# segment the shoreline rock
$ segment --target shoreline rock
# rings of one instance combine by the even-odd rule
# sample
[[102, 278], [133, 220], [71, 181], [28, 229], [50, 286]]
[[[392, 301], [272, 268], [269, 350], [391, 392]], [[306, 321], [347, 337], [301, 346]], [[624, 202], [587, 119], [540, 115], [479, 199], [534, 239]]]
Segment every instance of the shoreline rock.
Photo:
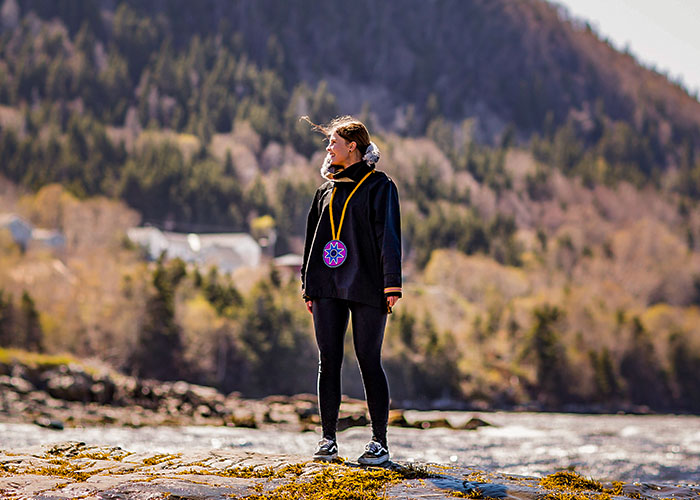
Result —
[[[53, 356], [19, 351], [5, 350], [5, 355], [0, 364], [0, 419], [11, 422], [33, 422], [49, 428], [73, 427], [94, 425], [136, 427], [156, 425], [218, 425], [261, 429], [270, 426], [299, 431], [318, 431], [320, 425], [315, 394], [300, 394], [289, 396], [274, 395], [261, 399], [245, 399], [239, 393], [223, 394], [213, 388], [180, 381], [166, 382], [136, 378], [122, 374], [98, 362], [80, 361], [64, 356]], [[457, 425], [432, 411], [394, 409], [391, 413], [389, 425], [427, 429], [439, 427], [466, 430], [471, 430], [490, 424], [475, 415], [469, 422]], [[343, 397], [338, 430], [367, 425], [369, 419], [365, 401]], [[574, 413], [609, 413], [600, 408], [570, 408], [562, 410]], [[646, 408], [630, 408], [624, 413], [650, 413]], [[517, 411], [542, 411], [543, 408], [526, 407], [511, 409]], [[485, 407], [475, 413], [496, 410]], [[461, 412], [475, 409], [461, 408]], [[446, 410], [442, 407], [433, 410]]]
[[87, 446], [83, 443], [69, 442], [56, 445], [14, 450], [0, 450], [0, 494], [4, 498], [64, 499], [71, 498], [149, 499], [157, 498], [210, 499], [250, 498], [353, 498], [353, 492], [363, 491], [361, 498], [445, 498], [456, 497], [531, 500], [548, 499], [607, 500], [612, 498], [643, 500], [659, 500], [663, 498], [698, 498], [700, 488], [617, 483], [603, 484], [567, 471], [555, 473], [544, 478], [516, 476], [466, 467], [447, 466], [435, 464], [407, 464], [390, 462], [384, 466], [364, 467], [348, 460], [329, 463], [309, 461], [308, 457], [222, 450], [182, 454], [132, 453], [117, 447]]
[[[260, 399], [244, 399], [237, 393], [225, 395], [212, 388], [180, 381], [166, 382], [140, 379], [112, 372], [87, 369], [77, 363], [36, 365], [24, 364], [16, 360], [10, 363], [0, 363], [0, 418], [10, 422], [33, 422], [40, 426], [59, 430], [65, 427], [91, 426], [95, 425], [135, 427], [163, 425], [201, 425], [232, 426], [257, 429], [273, 426], [296, 431], [318, 431], [320, 424], [316, 396], [312, 394], [299, 394], [292, 396], [275, 395]], [[437, 427], [471, 429], [490, 424], [476, 417], [464, 426], [454, 426], [442, 416], [429, 416], [432, 412], [411, 412], [413, 418], [407, 418], [408, 412], [394, 409], [389, 424], [424, 429]], [[343, 397], [338, 426], [339, 431], [370, 424], [365, 401]]]

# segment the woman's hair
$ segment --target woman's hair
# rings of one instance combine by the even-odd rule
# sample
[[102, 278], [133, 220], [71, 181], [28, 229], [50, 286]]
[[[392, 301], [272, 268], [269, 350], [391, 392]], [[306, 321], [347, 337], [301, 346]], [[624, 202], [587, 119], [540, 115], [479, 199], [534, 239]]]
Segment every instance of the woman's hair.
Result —
[[346, 116], [338, 117], [325, 125], [318, 125], [311, 122], [307, 115], [300, 118], [312, 126], [314, 130], [323, 133], [327, 138], [335, 132], [344, 139], [349, 142], [355, 142], [361, 155], [365, 154], [370, 144], [371, 140], [369, 132], [364, 124], [351, 116]]

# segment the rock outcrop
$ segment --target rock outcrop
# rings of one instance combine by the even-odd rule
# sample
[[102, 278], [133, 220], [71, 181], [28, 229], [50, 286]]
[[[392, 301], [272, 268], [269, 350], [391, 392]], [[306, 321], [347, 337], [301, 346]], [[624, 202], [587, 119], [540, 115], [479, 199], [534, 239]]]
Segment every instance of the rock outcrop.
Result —
[[[24, 363], [14, 359], [10, 362], [0, 362], [0, 418], [6, 421], [32, 421], [41, 426], [56, 429], [73, 426], [96, 425], [110, 425], [138, 427], [149, 425], [219, 425], [258, 428], [275, 425], [292, 430], [317, 430], [320, 425], [316, 395], [300, 394], [292, 396], [273, 396], [256, 400], [242, 398], [236, 393], [225, 395], [212, 388], [180, 381], [172, 382], [138, 379], [103, 368], [99, 369], [77, 363]], [[392, 410], [389, 424], [393, 425], [426, 429], [440, 427], [466, 429], [474, 429], [488, 423], [475, 417], [464, 425], [454, 425], [442, 416], [437, 416], [427, 413]], [[339, 416], [338, 431], [357, 426], [367, 426], [369, 422], [365, 401], [344, 398]]]
[[82, 443], [69, 442], [58, 445], [0, 452], [0, 497], [5, 498], [63, 499], [81, 498], [140, 499], [168, 498], [196, 499], [267, 498], [360, 498], [364, 499], [395, 498], [439, 499], [452, 497], [531, 500], [550, 499], [606, 500], [613, 496], [617, 499], [655, 500], [665, 498], [698, 498], [700, 490], [694, 487], [665, 487], [647, 484], [625, 484], [616, 482], [606, 485], [571, 472], [558, 472], [544, 478], [514, 476], [464, 467], [406, 464], [390, 462], [382, 467], [362, 467], [353, 462], [336, 461], [332, 463], [313, 462], [299, 456], [275, 455], [226, 450], [180, 454], [145, 453], [137, 454], [115, 447], [90, 447]]

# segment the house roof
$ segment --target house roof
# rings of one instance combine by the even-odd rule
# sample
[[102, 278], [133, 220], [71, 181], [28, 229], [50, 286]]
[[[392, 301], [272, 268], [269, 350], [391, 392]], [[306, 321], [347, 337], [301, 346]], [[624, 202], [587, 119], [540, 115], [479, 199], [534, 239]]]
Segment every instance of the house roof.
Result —
[[2, 213], [0, 216], [0, 226], [4, 226], [13, 222], [18, 221], [27, 226], [27, 227], [31, 227], [31, 224], [23, 218], [18, 215], [14, 213]]
[[246, 233], [207, 233], [203, 234], [162, 231], [153, 227], [141, 227], [137, 228], [130, 228], [127, 232], [129, 239], [148, 247], [152, 257], [159, 255], [161, 251], [166, 250], [170, 256], [178, 256], [187, 261], [199, 261], [203, 259], [218, 258], [224, 267], [229, 263], [243, 262], [247, 265], [255, 266], [260, 262], [261, 248], [252, 236]]
[[302, 266], [303, 262], [303, 257], [297, 254], [293, 254], [289, 253], [291, 254], [286, 254], [278, 257], [274, 259], [274, 264], [277, 266], [298, 267]]

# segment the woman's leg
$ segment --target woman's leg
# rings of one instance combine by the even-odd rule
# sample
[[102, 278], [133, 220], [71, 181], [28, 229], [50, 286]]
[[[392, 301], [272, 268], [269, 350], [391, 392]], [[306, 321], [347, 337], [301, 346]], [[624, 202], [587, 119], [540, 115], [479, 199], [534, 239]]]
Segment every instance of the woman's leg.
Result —
[[379, 308], [354, 302], [350, 305], [352, 312], [353, 338], [356, 356], [361, 370], [367, 403], [372, 424], [373, 438], [387, 448], [387, 425], [389, 409], [389, 391], [387, 379], [381, 363], [381, 350], [387, 317], [386, 312]]
[[348, 302], [339, 299], [321, 298], [314, 299], [312, 308], [316, 339], [319, 350], [318, 394], [320, 414], [323, 431], [323, 437], [335, 440], [339, 409], [341, 402], [341, 370], [343, 355], [344, 336], [346, 331], [349, 317]]

